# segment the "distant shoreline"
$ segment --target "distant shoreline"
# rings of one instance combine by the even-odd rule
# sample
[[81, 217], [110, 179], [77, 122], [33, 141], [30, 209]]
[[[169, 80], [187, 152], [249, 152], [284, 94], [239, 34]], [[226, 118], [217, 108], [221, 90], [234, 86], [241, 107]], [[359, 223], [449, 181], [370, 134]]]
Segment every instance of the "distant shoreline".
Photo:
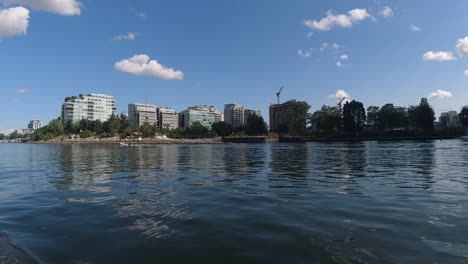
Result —
[[223, 143], [220, 138], [208, 139], [156, 139], [154, 138], [137, 140], [139, 139], [114, 139], [77, 139], [69, 140], [71, 139], [62, 140], [54, 139], [56, 140], [40, 141], [32, 141], [27, 143], [36, 144], [50, 144], [73, 145], [119, 145], [120, 143], [124, 143], [130, 145], [148, 145], [171, 144], [221, 144]]

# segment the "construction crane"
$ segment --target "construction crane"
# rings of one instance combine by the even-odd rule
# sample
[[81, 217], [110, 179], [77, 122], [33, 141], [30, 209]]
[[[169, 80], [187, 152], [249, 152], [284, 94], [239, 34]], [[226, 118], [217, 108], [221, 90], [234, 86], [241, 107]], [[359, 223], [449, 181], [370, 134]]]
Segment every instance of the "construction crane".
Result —
[[277, 99], [277, 103], [280, 104], [280, 96], [282, 91], [284, 87], [282, 86], [280, 90], [276, 93]]
[[342, 107], [342, 105], [343, 101], [347, 99], [348, 98], [344, 97], [343, 98], [342, 97], [338, 103], [338, 105], [341, 109]]

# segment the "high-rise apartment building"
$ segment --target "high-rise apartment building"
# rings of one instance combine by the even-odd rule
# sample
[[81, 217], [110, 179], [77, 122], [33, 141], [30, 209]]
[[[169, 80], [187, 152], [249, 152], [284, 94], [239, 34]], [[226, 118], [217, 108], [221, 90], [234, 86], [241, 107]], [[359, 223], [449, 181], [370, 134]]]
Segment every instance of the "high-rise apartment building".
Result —
[[291, 100], [282, 104], [274, 104], [270, 105], [269, 110], [269, 115], [270, 131], [273, 132], [287, 132], [288, 128], [288, 112], [290, 111], [291, 107], [291, 103], [295, 102], [295, 100]]
[[74, 123], [78, 122], [83, 119], [91, 121], [99, 120], [103, 122], [108, 120], [111, 116], [116, 114], [116, 102], [112, 96], [101, 94], [94, 94], [82, 95], [82, 94], [77, 97], [75, 96], [65, 98], [65, 102], [62, 106], [62, 121], [64, 124], [69, 121], [71, 121]]
[[40, 129], [42, 126], [42, 121], [40, 120], [31, 120], [28, 125], [28, 129], [35, 131], [36, 130]]
[[133, 126], [139, 127], [146, 123], [152, 125], [156, 125], [158, 121], [157, 114], [157, 109], [156, 105], [145, 104], [137, 103], [132, 103], [128, 105], [128, 117], [131, 124]]
[[196, 122], [200, 122], [204, 126], [209, 129], [211, 129], [212, 124], [216, 122], [220, 122], [222, 119], [222, 112], [213, 106], [204, 106], [198, 105], [200, 106], [194, 106], [190, 107], [184, 111], [179, 114], [179, 126], [182, 127], [189, 128], [192, 124]]
[[171, 130], [176, 128], [179, 127], [179, 118], [178, 114], [175, 110], [168, 108], [158, 108], [157, 111], [158, 121], [158, 125], [159, 129], [169, 129]]
[[245, 115], [245, 110], [244, 106], [237, 104], [226, 104], [224, 110], [224, 122], [225, 122], [232, 125], [232, 127], [237, 128], [244, 126], [245, 122], [244, 113]]

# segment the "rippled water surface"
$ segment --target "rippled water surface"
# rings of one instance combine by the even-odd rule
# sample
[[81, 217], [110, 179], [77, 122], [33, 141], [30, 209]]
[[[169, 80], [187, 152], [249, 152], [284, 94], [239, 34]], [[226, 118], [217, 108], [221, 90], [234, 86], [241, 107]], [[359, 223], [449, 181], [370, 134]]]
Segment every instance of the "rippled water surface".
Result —
[[360, 263], [468, 263], [468, 140], [395, 143], [391, 142], [234, 145], [170, 145], [138, 146], [123, 148], [116, 146], [0, 145], [0, 255], [5, 244], [3, 237], [40, 263]]

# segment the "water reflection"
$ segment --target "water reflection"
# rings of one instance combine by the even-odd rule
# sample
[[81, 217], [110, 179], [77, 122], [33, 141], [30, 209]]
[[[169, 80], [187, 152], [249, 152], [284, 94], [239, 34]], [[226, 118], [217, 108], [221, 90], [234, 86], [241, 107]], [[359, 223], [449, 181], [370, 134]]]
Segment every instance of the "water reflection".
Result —
[[[17, 145], [20, 150], [14, 155], [3, 151], [0, 161], [0, 229], [10, 234], [46, 263], [72, 263], [82, 255], [89, 256], [87, 263], [113, 263], [126, 260], [141, 263], [152, 263], [164, 255], [164, 262], [196, 262], [198, 257], [207, 263], [227, 262], [268, 263], [411, 263], [416, 256], [420, 262], [449, 263], [466, 263], [466, 232], [468, 228], [467, 187], [468, 147], [463, 141], [395, 142], [280, 144], [178, 145], [137, 146], [126, 148], [115, 146], [39, 146]], [[132, 249], [123, 252], [117, 248]]]
[[309, 174], [308, 159], [308, 144], [294, 144], [290, 145], [284, 144], [270, 144], [270, 149], [271, 159], [269, 165], [271, 173], [269, 174], [268, 179], [272, 182], [271, 187], [274, 188], [297, 188], [299, 187], [304, 188], [308, 186], [307, 179]]

